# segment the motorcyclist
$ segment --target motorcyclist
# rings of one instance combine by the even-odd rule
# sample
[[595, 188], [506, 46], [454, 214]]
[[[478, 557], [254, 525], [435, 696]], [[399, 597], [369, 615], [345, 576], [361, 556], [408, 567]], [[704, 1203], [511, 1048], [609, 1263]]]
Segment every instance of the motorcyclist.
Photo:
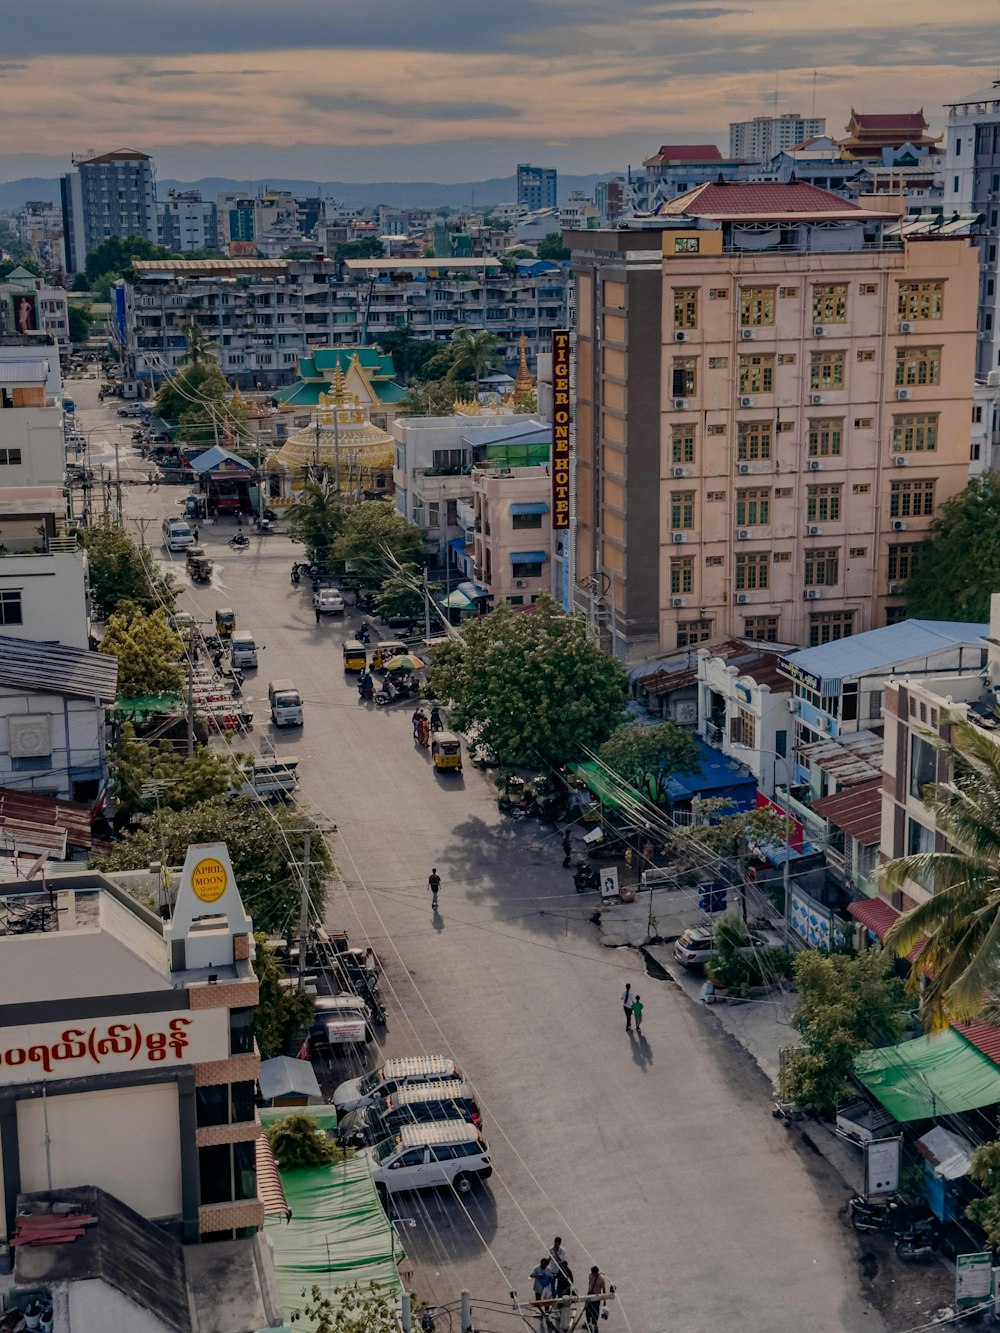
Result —
[[436, 704], [432, 704], [430, 710], [430, 728], [431, 732], [438, 732], [444, 730], [444, 721], [441, 714], [440, 706]]
[[297, 586], [300, 584], [301, 578], [298, 563], [293, 563], [291, 574], [291, 580], [292, 584]]
[[370, 644], [370, 629], [367, 622], [363, 622], [358, 631], [358, 641], [367, 646]]

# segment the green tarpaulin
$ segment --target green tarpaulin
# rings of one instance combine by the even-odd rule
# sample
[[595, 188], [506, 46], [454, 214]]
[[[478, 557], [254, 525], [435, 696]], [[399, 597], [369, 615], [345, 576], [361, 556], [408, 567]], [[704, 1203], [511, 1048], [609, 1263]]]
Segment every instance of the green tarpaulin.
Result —
[[610, 774], [600, 765], [594, 762], [585, 762], [571, 766], [571, 771], [583, 779], [594, 796], [611, 809], [618, 810], [622, 808], [621, 794], [628, 788], [624, 781]]
[[854, 1072], [861, 1083], [900, 1123], [962, 1112], [1000, 1102], [1000, 1069], [953, 1030], [949, 1030], [911, 1040], [892, 1047], [864, 1051], [855, 1059]]
[[177, 696], [168, 694], [118, 697], [112, 711], [114, 716], [120, 720], [144, 723], [152, 715], [182, 713], [184, 709], [183, 701]]

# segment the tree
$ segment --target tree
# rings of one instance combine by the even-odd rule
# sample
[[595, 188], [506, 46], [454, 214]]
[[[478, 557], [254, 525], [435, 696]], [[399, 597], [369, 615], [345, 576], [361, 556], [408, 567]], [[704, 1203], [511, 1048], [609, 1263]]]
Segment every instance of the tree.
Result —
[[1000, 1141], [995, 1140], [978, 1146], [973, 1153], [969, 1173], [970, 1177], [982, 1187], [983, 1194], [966, 1205], [966, 1214], [982, 1228], [989, 1243], [995, 1247], [1000, 1246]]
[[[949, 850], [918, 853], [893, 860], [883, 871], [887, 884], [895, 892], [914, 879], [931, 891], [931, 897], [898, 917], [885, 937], [886, 947], [903, 958], [923, 939], [918, 966], [911, 970], [911, 987], [919, 989], [921, 1017], [928, 1031], [945, 1026], [948, 1020], [976, 1017], [996, 988], [1000, 926], [1000, 749], [986, 732], [968, 722], [956, 722], [948, 742], [928, 735], [926, 739], [945, 759], [950, 778], [923, 786], [920, 797], [950, 845]], [[984, 1013], [992, 1021], [1000, 1020], [1000, 1005], [995, 1000]]]
[[83, 344], [88, 340], [94, 320], [93, 307], [89, 302], [75, 302], [68, 305], [68, 328], [70, 341], [76, 344]]
[[345, 524], [347, 511], [340, 493], [332, 479], [325, 478], [321, 481], [307, 481], [299, 493], [299, 499], [286, 511], [291, 541], [305, 545], [307, 558], [327, 569], [331, 561], [334, 544]]
[[171, 423], [177, 423], [193, 409], [204, 412], [200, 404], [207, 398], [214, 404], [221, 404], [229, 395], [229, 386], [218, 366], [210, 363], [198, 362], [187, 366], [177, 374], [164, 380], [160, 387], [154, 400], [153, 410], [156, 415]]
[[179, 365], [203, 366], [212, 362], [212, 349], [217, 346], [208, 336], [202, 327], [193, 318], [183, 329], [186, 345], [186, 351], [179, 359]]
[[417, 338], [412, 325], [406, 324], [398, 328], [379, 335], [380, 345], [384, 352], [392, 357], [395, 371], [398, 376], [405, 379], [421, 378], [424, 374], [427, 364], [437, 351], [437, 345], [431, 338]]
[[268, 942], [265, 934], [257, 932], [255, 936], [255, 953], [254, 968], [259, 984], [259, 996], [255, 1016], [255, 1035], [262, 1056], [266, 1059], [286, 1054], [293, 1039], [311, 1024], [315, 1009], [315, 997], [303, 990], [293, 989], [284, 984], [285, 974], [275, 960], [274, 951]]
[[111, 852], [95, 861], [95, 868], [106, 870], [142, 869], [154, 860], [170, 866], [182, 865], [190, 843], [227, 842], [240, 895], [258, 930], [279, 934], [298, 918], [302, 884], [295, 864], [303, 860], [303, 828], [312, 829], [310, 860], [310, 896], [314, 912], [322, 918], [324, 911], [324, 885], [333, 865], [325, 842], [312, 821], [301, 812], [267, 808], [254, 798], [216, 797], [181, 811], [162, 808], [139, 818], [138, 826], [119, 840]]
[[848, 1093], [855, 1059], [862, 1049], [897, 1042], [905, 1026], [906, 1010], [903, 983], [891, 975], [892, 959], [887, 951], [871, 949], [855, 957], [809, 951], [798, 954], [793, 965], [800, 996], [791, 1021], [803, 1037], [803, 1045], [788, 1050], [778, 1079], [782, 1095], [801, 1106], [812, 1105], [823, 1116], [832, 1116], [840, 1099]]
[[508, 764], [548, 768], [574, 761], [600, 746], [624, 720], [628, 681], [619, 662], [604, 655], [588, 637], [583, 619], [564, 615], [550, 595], [541, 593], [531, 613], [516, 613], [504, 602], [485, 617], [464, 623], [460, 637], [450, 638], [436, 649], [428, 683], [435, 696], [452, 702], [451, 722], [458, 730], [478, 729], [479, 739]]
[[378, 585], [395, 570], [396, 565], [423, 563], [425, 537], [424, 530], [413, 525], [396, 510], [392, 501], [379, 499], [362, 502], [347, 510], [342, 529], [332, 545], [336, 559], [350, 563], [352, 573], [361, 586]]
[[101, 280], [113, 279], [126, 275], [136, 259], [162, 259], [171, 257], [169, 249], [158, 245], [141, 236], [134, 235], [126, 238], [111, 236], [88, 253], [85, 260], [84, 270], [90, 290], [94, 291]]
[[498, 358], [498, 339], [495, 335], [485, 330], [474, 331], [461, 327], [455, 330], [452, 340], [452, 360], [449, 378], [461, 377], [464, 372], [474, 379], [477, 402], [482, 377], [496, 365]]
[[456, 391], [454, 383], [446, 378], [434, 378], [422, 383], [416, 382], [411, 383], [402, 404], [402, 414], [410, 416], [449, 416], [453, 414]]
[[640, 723], [629, 723], [618, 727], [601, 747], [599, 753], [601, 760], [644, 796], [650, 795], [658, 806], [667, 802], [666, 785], [671, 775], [693, 773], [699, 766], [699, 750], [693, 735], [670, 720], [654, 726], [647, 726]]
[[563, 245], [561, 233], [549, 233], [537, 243], [536, 250], [537, 258], [556, 261], [567, 260], [571, 257], [571, 250]]
[[[393, 1294], [383, 1291], [372, 1281], [365, 1289], [356, 1284], [339, 1290], [333, 1298], [324, 1296], [320, 1286], [314, 1285], [311, 1290], [311, 1302], [306, 1304], [304, 1313], [313, 1324], [316, 1333], [396, 1333], [399, 1327], [398, 1302]], [[296, 1310], [290, 1314], [293, 1324], [300, 1319], [303, 1312]]]
[[161, 607], [172, 608], [178, 590], [170, 578], [159, 571], [148, 550], [140, 549], [123, 530], [105, 521], [95, 526], [77, 531], [87, 553], [89, 584], [94, 611], [99, 618], [106, 619], [124, 602], [133, 603], [146, 613]]
[[233, 401], [228, 383], [217, 365], [206, 359], [213, 344], [205, 338], [204, 333], [197, 324], [189, 324], [187, 329], [190, 364], [162, 384], [154, 402], [154, 413], [177, 428], [177, 439], [194, 443], [211, 443], [228, 431], [232, 437], [231, 443], [238, 447], [246, 433], [248, 410], [245, 405]]
[[[408, 563], [384, 580], [375, 599], [376, 609], [385, 622], [395, 618], [419, 618], [424, 612], [424, 600], [421, 583], [422, 573], [416, 564]], [[436, 590], [436, 585], [432, 585], [432, 590]]]
[[341, 1156], [336, 1146], [309, 1117], [300, 1113], [294, 1112], [268, 1126], [265, 1132], [278, 1165], [285, 1170], [306, 1168], [327, 1165]]
[[118, 662], [118, 694], [127, 698], [149, 694], [176, 693], [183, 688], [184, 672], [180, 662], [185, 650], [181, 639], [167, 623], [162, 608], [147, 614], [135, 603], [121, 602], [117, 611], [109, 616], [98, 650], [116, 657]]
[[38, 262], [29, 255], [23, 254], [20, 258], [12, 257], [0, 260], [0, 280], [4, 280], [17, 268], [22, 268], [36, 277], [40, 278], [45, 276], [42, 268]]
[[907, 614], [914, 617], [954, 621], [988, 622], [990, 593], [1000, 587], [1000, 472], [991, 471], [971, 480], [965, 490], [944, 502], [930, 525], [928, 540], [922, 543], [918, 560], [905, 587]]
[[[193, 757], [179, 754], [168, 741], [150, 742], [136, 739], [134, 728], [126, 722], [111, 762], [111, 772], [115, 784], [117, 809], [131, 815], [158, 807], [180, 810], [224, 794], [230, 789], [236, 770], [234, 759], [202, 745], [196, 746]], [[143, 795], [154, 783], [157, 789], [154, 795]]]
[[733, 811], [733, 801], [723, 798], [710, 798], [693, 801], [692, 806], [695, 821], [686, 831], [690, 838], [721, 856], [736, 858], [748, 844], [759, 848], [784, 845], [787, 828], [784, 816], [766, 808], [758, 808], [742, 811]]
[[384, 257], [384, 247], [381, 241], [375, 237], [367, 237], [358, 240], [340, 243], [335, 247], [334, 258], [337, 264], [349, 259], [378, 258]]

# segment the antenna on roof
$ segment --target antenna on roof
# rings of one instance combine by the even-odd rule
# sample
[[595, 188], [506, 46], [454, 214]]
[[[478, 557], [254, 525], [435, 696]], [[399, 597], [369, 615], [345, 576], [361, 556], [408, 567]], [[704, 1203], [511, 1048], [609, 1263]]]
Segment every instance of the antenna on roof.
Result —
[[813, 77], [811, 113], [811, 118], [815, 118], [816, 108], [816, 94], [818, 71], [814, 70]]

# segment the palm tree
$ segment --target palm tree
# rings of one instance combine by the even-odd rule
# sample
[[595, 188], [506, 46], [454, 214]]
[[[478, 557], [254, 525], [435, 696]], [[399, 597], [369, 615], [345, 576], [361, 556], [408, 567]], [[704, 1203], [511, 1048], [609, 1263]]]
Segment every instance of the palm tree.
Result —
[[214, 359], [212, 351], [216, 346], [215, 342], [209, 338], [205, 331], [193, 318], [185, 327], [183, 331], [187, 346], [185, 353], [178, 359], [178, 363], [194, 366], [202, 365]]
[[1000, 749], [987, 732], [967, 722], [955, 722], [948, 741], [928, 738], [947, 759], [950, 779], [926, 785], [920, 795], [950, 845], [948, 850], [907, 855], [892, 862], [882, 871], [890, 889], [900, 890], [907, 879], [918, 881], [932, 891], [932, 898], [904, 913], [888, 931], [885, 943], [898, 956], [906, 956], [921, 940], [925, 941], [910, 976], [913, 986], [924, 980], [920, 1009], [926, 1030], [941, 1029], [950, 1019], [968, 1019], [981, 1014], [991, 1022], [1000, 1019], [1000, 865]]
[[471, 372], [475, 379], [476, 399], [478, 403], [481, 377], [496, 364], [498, 340], [495, 335], [485, 330], [474, 332], [464, 327], [458, 327], [453, 334], [451, 366], [449, 377], [453, 378], [467, 372]]
[[309, 559], [324, 566], [329, 562], [332, 544], [342, 529], [345, 517], [345, 509], [342, 498], [333, 480], [327, 477], [319, 481], [307, 481], [301, 490], [299, 500], [287, 509], [291, 540], [304, 543]]

